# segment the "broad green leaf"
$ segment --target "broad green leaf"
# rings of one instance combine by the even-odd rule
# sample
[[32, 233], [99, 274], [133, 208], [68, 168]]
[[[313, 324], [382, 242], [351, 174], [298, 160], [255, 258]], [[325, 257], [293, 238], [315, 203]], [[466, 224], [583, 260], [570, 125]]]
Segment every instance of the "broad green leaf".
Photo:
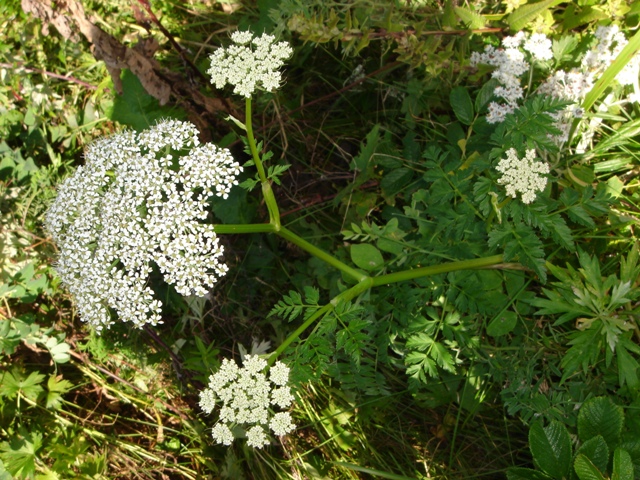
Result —
[[611, 477], [611, 480], [634, 480], [634, 466], [631, 457], [627, 451], [621, 448], [615, 448], [613, 460], [613, 469]]
[[42, 447], [42, 435], [39, 433], [31, 433], [22, 438], [14, 438], [9, 442], [3, 442], [0, 446], [0, 458], [4, 463], [5, 469], [15, 477], [20, 478], [32, 478], [35, 473], [36, 467], [37, 452]]
[[506, 311], [494, 317], [487, 327], [487, 334], [493, 337], [498, 337], [510, 333], [515, 327], [517, 323], [517, 314], [512, 311]]
[[602, 436], [611, 450], [619, 443], [624, 420], [624, 415], [622, 407], [615, 405], [609, 397], [596, 397], [586, 401], [581, 408], [578, 415], [578, 435], [580, 440], [584, 442], [598, 435]]
[[587, 457], [581, 454], [576, 457], [574, 464], [574, 468], [579, 480], [607, 480], [603, 475]]
[[73, 386], [73, 384], [67, 380], [63, 379], [61, 375], [57, 377], [52, 375], [48, 378], [47, 387], [48, 391], [46, 397], [46, 408], [55, 410], [59, 409], [62, 403], [62, 395], [70, 390]]
[[556, 421], [552, 421], [547, 427], [543, 427], [540, 422], [534, 423], [531, 428], [529, 434], [529, 442], [534, 462], [540, 469], [553, 478], [562, 478], [568, 476], [570, 469], [572, 453], [571, 442], [568, 431], [564, 425]]
[[609, 449], [604, 439], [600, 434], [583, 443], [575, 454], [581, 454], [585, 456], [601, 471], [606, 471], [609, 459]]
[[355, 265], [367, 271], [372, 271], [380, 268], [384, 264], [384, 260], [379, 250], [371, 244], [353, 244], [350, 250], [351, 258]]
[[450, 96], [450, 102], [455, 115], [460, 122], [465, 125], [472, 125], [474, 118], [474, 110], [471, 98], [466, 88], [459, 86], [452, 89]]
[[511, 13], [506, 20], [512, 31], [520, 31], [530, 22], [535, 19], [535, 17], [542, 13], [547, 9], [564, 2], [561, 0], [543, 0], [543, 1], [531, 4], [526, 4], [518, 8]]
[[0, 397], [14, 398], [19, 394], [24, 397], [34, 401], [35, 401], [44, 388], [40, 385], [46, 376], [34, 371], [25, 379], [19, 371], [15, 370], [12, 372], [5, 372], [0, 382]]

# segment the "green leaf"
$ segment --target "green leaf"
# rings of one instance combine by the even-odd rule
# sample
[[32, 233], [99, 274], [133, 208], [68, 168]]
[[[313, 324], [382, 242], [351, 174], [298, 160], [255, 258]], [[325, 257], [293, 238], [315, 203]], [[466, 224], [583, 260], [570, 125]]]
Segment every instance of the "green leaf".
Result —
[[580, 480], [607, 480], [598, 469], [593, 464], [586, 456], [582, 455], [578, 455], [575, 460], [574, 467], [576, 474]]
[[450, 102], [455, 115], [460, 122], [465, 125], [472, 125], [474, 118], [474, 112], [473, 103], [469, 94], [466, 88], [460, 86], [453, 88], [450, 94]]
[[630, 454], [625, 450], [621, 448], [615, 448], [613, 460], [613, 469], [611, 477], [611, 480], [634, 480], [634, 466]]
[[624, 413], [622, 407], [615, 405], [609, 397], [596, 397], [588, 400], [584, 403], [579, 412], [577, 425], [579, 438], [584, 442], [598, 435], [602, 436], [612, 451], [619, 444], [624, 420]]
[[157, 121], [168, 118], [184, 119], [186, 116], [184, 112], [174, 107], [166, 106], [160, 106], [158, 100], [146, 92], [139, 79], [127, 69], [122, 73], [122, 81], [123, 91], [122, 95], [116, 95], [114, 100], [112, 109], [106, 113], [109, 119], [129, 126], [137, 131], [141, 131], [154, 125]]
[[552, 478], [542, 472], [536, 470], [525, 468], [514, 467], [507, 470], [507, 480], [552, 480]]
[[530, 22], [534, 20], [537, 16], [549, 8], [564, 2], [561, 0], [544, 0], [540, 2], [521, 6], [515, 10], [507, 17], [506, 21], [512, 31], [520, 31]]
[[551, 477], [560, 479], [568, 476], [570, 469], [572, 453], [571, 442], [568, 431], [564, 425], [556, 421], [552, 421], [548, 426], [543, 428], [540, 422], [534, 423], [531, 428], [529, 434], [529, 443], [535, 464], [542, 470]]
[[479, 29], [484, 27], [486, 23], [485, 17], [469, 9], [455, 6], [454, 9], [455, 13], [461, 18], [462, 22], [466, 25], [471, 29]]
[[493, 318], [487, 327], [487, 334], [493, 337], [498, 337], [510, 333], [515, 327], [517, 323], [517, 314], [512, 311], [506, 311]]
[[384, 260], [379, 250], [371, 244], [353, 244], [350, 249], [351, 259], [355, 265], [367, 271], [372, 271], [378, 269], [383, 266]]
[[619, 383], [622, 388], [626, 383], [631, 389], [636, 389], [640, 386], [640, 382], [638, 376], [638, 371], [640, 365], [634, 356], [630, 354], [627, 348], [634, 350], [638, 355], [638, 352], [634, 349], [638, 349], [637, 345], [632, 342], [629, 339], [623, 338], [618, 343], [616, 349], [616, 353], [619, 381]]
[[26, 434], [21, 438], [14, 438], [9, 442], [3, 442], [0, 446], [0, 458], [4, 463], [5, 469], [15, 477], [22, 478], [31, 478], [35, 474], [37, 454], [42, 445], [42, 434], [36, 432]]
[[576, 453], [576, 455], [581, 454], [585, 456], [601, 471], [606, 471], [609, 459], [609, 449], [604, 439], [601, 435], [597, 435], [582, 444]]
[[19, 371], [15, 370], [12, 372], [5, 372], [0, 382], [0, 397], [6, 397], [10, 399], [15, 398], [18, 394], [30, 400], [35, 401], [39, 395], [44, 389], [40, 384], [44, 380], [45, 376], [37, 372], [31, 372], [29, 376], [25, 379]]
[[374, 153], [379, 141], [379, 133], [380, 125], [376, 124], [367, 135], [365, 142], [361, 143], [360, 153], [351, 161], [351, 169], [354, 170], [365, 171]]
[[67, 380], [62, 379], [61, 375], [57, 377], [52, 375], [47, 382], [47, 387], [48, 391], [46, 397], [46, 408], [56, 410], [60, 408], [62, 404], [62, 395], [70, 390], [73, 386], [73, 384]]
[[611, 64], [599, 78], [595, 84], [585, 97], [582, 106], [586, 112], [592, 107], [606, 89], [614, 82], [615, 78], [618, 74], [636, 54], [640, 49], [640, 31], [637, 31], [635, 35], [631, 38], [627, 44]]

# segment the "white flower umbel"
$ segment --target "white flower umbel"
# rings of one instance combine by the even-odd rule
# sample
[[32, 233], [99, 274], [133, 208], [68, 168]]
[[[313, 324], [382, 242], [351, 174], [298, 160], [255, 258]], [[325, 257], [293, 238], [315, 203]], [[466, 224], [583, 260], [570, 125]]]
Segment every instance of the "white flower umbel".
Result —
[[148, 279], [155, 264], [168, 283], [174, 285], [179, 294], [204, 296], [228, 269], [220, 260], [223, 252], [212, 226], [204, 223], [208, 215], [207, 200], [214, 195], [226, 198], [242, 169], [227, 149], [220, 149], [212, 144], [200, 144], [196, 127], [186, 121], [166, 120], [140, 133], [128, 131], [95, 142], [85, 151], [86, 164], [59, 186], [57, 197], [47, 212], [45, 223], [60, 251], [56, 270], [73, 295], [82, 319], [100, 330], [113, 324], [112, 310], [121, 321], [133, 323], [136, 327], [160, 323], [161, 302], [154, 298]]
[[522, 195], [522, 202], [528, 204], [534, 201], [536, 197], [536, 192], [543, 191], [547, 183], [547, 178], [542, 174], [548, 174], [550, 170], [548, 164], [536, 160], [536, 154], [534, 149], [527, 150], [524, 158], [519, 159], [517, 151], [513, 148], [507, 151], [507, 159], [501, 159], [496, 169], [503, 174], [498, 181], [499, 184], [505, 185], [507, 194], [514, 198], [516, 198], [518, 192]]
[[236, 31], [230, 36], [234, 44], [226, 48], [219, 48], [210, 56], [211, 66], [207, 72], [211, 77], [211, 82], [219, 89], [223, 88], [227, 83], [234, 86], [234, 93], [250, 98], [258, 87], [268, 91], [279, 88], [281, 80], [281, 74], [278, 70], [283, 66], [285, 60], [294, 52], [287, 42], [275, 42], [275, 37], [265, 33], [260, 37], [255, 37], [248, 31]]
[[200, 393], [200, 407], [207, 413], [211, 413], [220, 402], [219, 421], [213, 428], [212, 435], [216, 443], [230, 445], [232, 438], [232, 430], [236, 427], [241, 427], [245, 432], [248, 445], [259, 448], [270, 443], [267, 434], [268, 430], [279, 436], [289, 433], [295, 429], [289, 412], [273, 412], [275, 406], [283, 409], [289, 407], [294, 399], [288, 386], [289, 368], [281, 362], [276, 362], [269, 371], [269, 380], [264, 372], [268, 362], [256, 355], [246, 355], [243, 367], [239, 368], [233, 360], [224, 359], [218, 372], [210, 376], [208, 387]]

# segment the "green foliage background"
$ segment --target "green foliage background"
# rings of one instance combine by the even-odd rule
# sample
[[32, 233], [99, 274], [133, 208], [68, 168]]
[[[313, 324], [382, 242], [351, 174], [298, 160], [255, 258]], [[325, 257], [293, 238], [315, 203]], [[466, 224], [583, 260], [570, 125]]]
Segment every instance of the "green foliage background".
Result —
[[[83, 326], [54, 272], [56, 249], [42, 229], [42, 218], [58, 184], [82, 161], [82, 149], [96, 137], [124, 128], [144, 129], [162, 117], [188, 118], [177, 104], [160, 107], [129, 71], [123, 74], [124, 95], [115, 94], [104, 64], [95, 60], [86, 42], [64, 41], [52, 28], [49, 34], [13, 0], [0, 5], [0, 205], [2, 214], [0, 293], [0, 478], [540, 478], [640, 477], [639, 369], [638, 161], [638, 105], [612, 106], [605, 113], [591, 149], [582, 155], [559, 149], [547, 136], [556, 133], [550, 114], [567, 106], [561, 102], [530, 95], [517, 112], [496, 128], [483, 120], [493, 87], [486, 70], [469, 67], [469, 54], [520, 30], [541, 31], [556, 39], [554, 65], [576, 66], [598, 24], [615, 21], [632, 36], [638, 27], [640, 7], [627, 1], [531, 2], [278, 1], [185, 3], [153, 2], [150, 7], [202, 72], [212, 47], [228, 44], [228, 32], [238, 28], [274, 32], [295, 46], [281, 91], [256, 97], [254, 123], [268, 160], [285, 227], [372, 277], [454, 261], [503, 254], [499, 268], [452, 271], [372, 289], [352, 300], [338, 303], [284, 353], [297, 383], [296, 432], [264, 450], [214, 446], [208, 432], [214, 421], [199, 412], [197, 394], [224, 357], [274, 351], [293, 330], [354, 282], [329, 265], [272, 235], [223, 236], [230, 274], [207, 299], [185, 299], [158, 283], [166, 309], [164, 327], [137, 331], [119, 325], [100, 337]], [[496, 183], [495, 163], [511, 148], [544, 150], [555, 167], [550, 187], [531, 205], [509, 200]], [[102, 19], [100, 26], [127, 44], [148, 35], [129, 3], [91, 1], [82, 5]], [[226, 202], [215, 201], [211, 208], [221, 223], [263, 222], [267, 212], [257, 193], [237, 188]], [[152, 22], [149, 31], [163, 46], [155, 57], [163, 67], [188, 79], [190, 70]], [[208, 135], [244, 159], [239, 133], [212, 127]], [[621, 94], [609, 71], [585, 101], [595, 107], [605, 94]], [[616, 427], [611, 434], [592, 426], [603, 421]], [[216, 96], [210, 85], [199, 83], [203, 96]], [[235, 111], [243, 105], [224, 91]]]

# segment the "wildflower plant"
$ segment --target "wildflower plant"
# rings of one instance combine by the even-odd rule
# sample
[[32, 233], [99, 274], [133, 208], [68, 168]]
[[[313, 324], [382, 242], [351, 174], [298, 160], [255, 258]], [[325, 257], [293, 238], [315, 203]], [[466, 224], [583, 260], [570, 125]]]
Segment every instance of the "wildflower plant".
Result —
[[[471, 323], [483, 324], [489, 317], [488, 336], [510, 335], [522, 315], [531, 312], [531, 298], [513, 303], [525, 288], [525, 271], [545, 283], [547, 245], [557, 245], [569, 252], [576, 252], [576, 225], [595, 225], [595, 218], [607, 213], [610, 199], [606, 191], [577, 180], [555, 137], [563, 133], [557, 125], [560, 114], [574, 100], [549, 94], [528, 95], [535, 90], [533, 66], [551, 64], [553, 44], [544, 35], [521, 33], [472, 56], [472, 63], [494, 66], [492, 96], [473, 100], [462, 85], [451, 92], [451, 106], [457, 120], [445, 136], [451, 145], [428, 144], [414, 159], [421, 169], [419, 176], [411, 168], [393, 168], [393, 160], [405, 154], [385, 144], [383, 160], [372, 160], [378, 143], [383, 144], [378, 125], [373, 128], [352, 165], [360, 186], [379, 172], [386, 200], [407, 187], [404, 203], [380, 215], [384, 226], [369, 218], [343, 232], [348, 253], [330, 254], [283, 225], [273, 186], [288, 166], [267, 164], [273, 156], [255, 139], [252, 122], [252, 97], [261, 90], [272, 91], [282, 85], [281, 68], [293, 49], [269, 35], [238, 32], [231, 35], [232, 45], [214, 52], [208, 72], [215, 87], [234, 86], [234, 93], [245, 98], [245, 121], [234, 121], [242, 130], [256, 175], [239, 186], [250, 190], [259, 185], [269, 217], [263, 224], [208, 224], [208, 199], [211, 195], [226, 196], [241, 169], [228, 152], [211, 145], [199, 145], [194, 126], [170, 120], [140, 134], [127, 132], [95, 144], [87, 153], [87, 165], [60, 188], [59, 197], [47, 216], [47, 224], [61, 250], [58, 270], [75, 297], [84, 319], [101, 328], [113, 322], [110, 310], [135, 326], [160, 323], [160, 306], [147, 282], [155, 267], [179, 293], [203, 295], [225, 271], [218, 234], [268, 233], [276, 235], [339, 271], [338, 279], [332, 276], [331, 299], [322, 305], [319, 291], [306, 285], [303, 295], [292, 290], [269, 313], [298, 324], [268, 357], [246, 356], [242, 367], [226, 358], [200, 395], [200, 409], [218, 419], [211, 431], [216, 444], [230, 445], [235, 438], [246, 437], [248, 446], [260, 448], [270, 443], [270, 435], [282, 436], [296, 429], [289, 412], [296, 383], [326, 374], [370, 395], [387, 393], [376, 362], [404, 363], [413, 389], [429, 388], [429, 379], [457, 375], [465, 379], [465, 356], [475, 352], [482, 336]], [[473, 128], [485, 106], [489, 113], [481, 128]], [[286, 353], [291, 370], [285, 365], [278, 360]], [[387, 166], [396, 178], [383, 176]]]

